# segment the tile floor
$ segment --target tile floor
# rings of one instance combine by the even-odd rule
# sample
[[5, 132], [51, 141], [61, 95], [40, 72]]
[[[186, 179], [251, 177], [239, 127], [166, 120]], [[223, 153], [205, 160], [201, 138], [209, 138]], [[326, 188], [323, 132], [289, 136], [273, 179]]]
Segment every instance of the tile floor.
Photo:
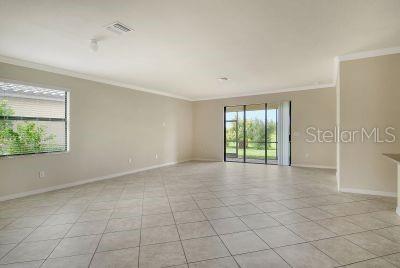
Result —
[[325, 170], [259, 165], [254, 164], [190, 162], [159, 169], [0, 203], [0, 267], [138, 267], [142, 268], [151, 267], [240, 267], [244, 268], [263, 267], [400, 267], [400, 218], [394, 212], [396, 199], [336, 192], [335, 172]]

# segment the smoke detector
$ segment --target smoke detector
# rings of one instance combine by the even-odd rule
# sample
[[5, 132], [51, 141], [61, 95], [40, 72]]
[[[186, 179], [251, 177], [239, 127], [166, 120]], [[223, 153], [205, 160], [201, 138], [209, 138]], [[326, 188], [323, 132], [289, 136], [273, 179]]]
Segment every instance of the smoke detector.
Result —
[[121, 34], [126, 33], [132, 31], [133, 31], [133, 29], [122, 23], [117, 21], [117, 22], [112, 23], [104, 27], [107, 29], [107, 30], [117, 34]]

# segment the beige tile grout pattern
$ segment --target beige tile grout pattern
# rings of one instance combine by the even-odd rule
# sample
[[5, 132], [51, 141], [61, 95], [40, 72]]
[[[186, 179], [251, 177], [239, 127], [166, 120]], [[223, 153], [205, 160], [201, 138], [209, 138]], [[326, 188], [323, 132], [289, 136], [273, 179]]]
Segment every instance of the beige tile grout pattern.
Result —
[[[337, 193], [334, 172], [325, 170], [232, 163], [213, 163], [189, 162], [169, 167], [28, 197], [0, 202], [0, 267], [5, 267], [9, 264], [25, 264], [29, 267], [53, 267], [55, 261], [62, 267], [172, 267], [181, 265], [193, 267], [215, 267], [215, 262], [229, 262], [228, 267], [257, 267], [262, 264], [280, 267], [339, 267], [351, 264], [364, 266], [372, 260], [381, 262], [387, 267], [400, 267], [400, 225], [400, 218], [395, 213], [396, 199], [355, 194]], [[199, 229], [189, 229], [189, 239], [182, 239], [183, 232], [182, 225], [193, 226], [189, 223], [201, 223], [208, 228], [206, 234], [201, 234]], [[344, 238], [345, 246], [354, 251], [349, 257], [334, 238]], [[202, 217], [190, 219], [190, 214], [177, 222], [177, 217], [183, 213], [196, 213]], [[328, 243], [328, 250], [321, 250], [314, 244], [319, 241]], [[55, 226], [67, 228], [51, 237], [51, 228]], [[130, 231], [138, 231], [138, 241], [124, 235]], [[149, 219], [153, 216], [157, 216], [150, 226], [143, 226], [143, 218]], [[319, 221], [327, 219], [338, 220], [339, 224], [324, 224]], [[254, 227], [254, 220], [246, 220], [250, 214], [260, 218], [255, 221], [260, 227]], [[105, 239], [109, 234], [122, 234], [123, 238]], [[37, 250], [46, 241], [50, 243], [49, 250]], [[287, 220], [280, 218], [279, 212], [292, 213]], [[27, 240], [40, 230], [45, 231], [32, 241]], [[88, 239], [96, 245], [91, 247], [78, 239]], [[83, 254], [74, 253], [72, 249], [81, 246]], [[107, 250], [99, 250], [99, 245], [109, 243]], [[78, 230], [78, 235], [68, 237], [72, 229]], [[125, 221], [126, 226], [120, 226], [114, 221]], [[127, 239], [132, 239], [134, 246], [125, 244]], [[173, 232], [164, 232], [166, 226], [172, 227]], [[96, 224], [107, 223], [96, 231]], [[84, 261], [71, 256], [87, 257]], [[223, 240], [230, 235], [230, 244]], [[81, 222], [91, 222], [82, 228]], [[383, 236], [382, 231], [388, 231], [390, 235]], [[232, 252], [233, 248], [239, 249], [239, 253]], [[172, 225], [168, 220], [168, 216], [172, 217]], [[74, 238], [78, 240], [67, 246]], [[263, 245], [259, 249], [254, 244]]]

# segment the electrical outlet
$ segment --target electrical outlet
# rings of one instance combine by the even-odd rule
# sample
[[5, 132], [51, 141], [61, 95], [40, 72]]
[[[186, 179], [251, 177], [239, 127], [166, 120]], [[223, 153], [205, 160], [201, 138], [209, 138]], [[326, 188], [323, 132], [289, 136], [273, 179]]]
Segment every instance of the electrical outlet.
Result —
[[128, 160], [128, 164], [129, 162], [131, 165], [132, 161], [132, 158], [129, 158]]
[[43, 171], [39, 171], [39, 175], [38, 173], [39, 178], [44, 178], [45, 176], [45, 172]]
[[158, 159], [158, 154], [155, 154], [155, 158]]
[[309, 156], [309, 153], [306, 153], [305, 156], [307, 158], [309, 158], [310, 154]]
[[162, 126], [165, 127], [166, 125], [165, 121], [164, 123], [163, 121]]

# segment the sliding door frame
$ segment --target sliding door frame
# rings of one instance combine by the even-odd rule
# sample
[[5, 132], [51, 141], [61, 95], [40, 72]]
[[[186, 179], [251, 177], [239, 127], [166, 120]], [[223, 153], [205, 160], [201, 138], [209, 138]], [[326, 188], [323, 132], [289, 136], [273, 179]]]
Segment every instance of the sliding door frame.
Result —
[[[278, 163], [274, 164], [268, 162], [268, 152], [267, 148], [268, 142], [267, 138], [268, 136], [267, 119], [268, 103], [265, 103], [264, 109], [265, 113], [264, 123], [265, 127], [264, 140], [265, 147], [264, 150], [265, 152], [264, 163], [260, 162], [247, 162], [246, 155], [246, 107], [249, 105], [262, 105], [260, 104], [232, 105], [224, 106], [224, 162], [248, 163], [257, 164], [278, 165]], [[227, 143], [226, 132], [226, 122], [234, 122], [231, 120], [226, 121], [226, 111], [228, 107], [240, 107], [241, 105], [243, 108], [243, 161], [237, 161], [227, 160], [226, 147]], [[291, 107], [291, 101], [289, 101], [289, 166], [291, 166], [292, 151], [291, 132], [291, 128], [292, 124], [291, 117], [292, 108]], [[239, 151], [238, 147], [239, 145], [238, 137], [239, 121], [237, 118], [236, 123], [236, 138], [237, 156], [239, 156]], [[276, 143], [276, 152], [278, 155], [278, 141], [272, 143]], [[278, 123], [278, 113], [276, 113], [276, 123]]]

